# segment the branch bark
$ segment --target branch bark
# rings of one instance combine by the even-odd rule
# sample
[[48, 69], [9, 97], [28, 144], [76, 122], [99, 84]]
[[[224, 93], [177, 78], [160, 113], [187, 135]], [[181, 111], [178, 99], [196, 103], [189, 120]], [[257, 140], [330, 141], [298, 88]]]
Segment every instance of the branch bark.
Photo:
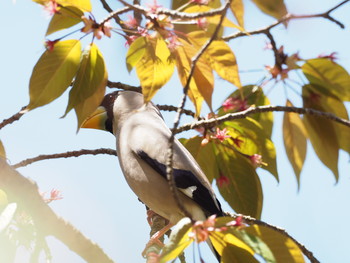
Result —
[[62, 242], [71, 250], [78, 254], [88, 262], [94, 263], [98, 262], [105, 263], [113, 263], [112, 259], [107, 256], [99, 246], [87, 238], [72, 225], [60, 217], [56, 215], [52, 209], [46, 204], [40, 195], [36, 184], [23, 176], [7, 164], [4, 160], [0, 158], [0, 188], [4, 190], [7, 194], [10, 202], [15, 202], [31, 216], [38, 231], [46, 236], [52, 235]]
[[280, 106], [267, 105], [265, 106], [251, 107], [244, 111], [234, 113], [230, 113], [217, 118], [213, 118], [206, 120], [202, 120], [184, 125], [180, 127], [173, 132], [177, 134], [181, 132], [186, 131], [200, 127], [205, 127], [209, 128], [226, 121], [237, 119], [241, 119], [246, 117], [252, 114], [258, 113], [271, 112], [288, 112], [300, 114], [307, 114], [328, 119], [349, 127], [350, 127], [350, 121], [345, 119], [340, 118], [332, 113], [319, 111], [314, 109], [308, 108], [300, 108], [296, 107]]

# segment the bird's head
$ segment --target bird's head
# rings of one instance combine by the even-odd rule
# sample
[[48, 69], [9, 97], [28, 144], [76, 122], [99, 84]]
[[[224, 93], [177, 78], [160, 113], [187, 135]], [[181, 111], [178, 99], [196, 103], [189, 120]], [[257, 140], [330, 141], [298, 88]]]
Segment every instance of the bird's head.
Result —
[[139, 93], [131, 91], [116, 91], [105, 95], [103, 100], [99, 107], [83, 122], [81, 128], [88, 128], [104, 130], [113, 133], [113, 125], [120, 122], [122, 118], [127, 118], [128, 113], [132, 112], [138, 109], [144, 105], [143, 95]]

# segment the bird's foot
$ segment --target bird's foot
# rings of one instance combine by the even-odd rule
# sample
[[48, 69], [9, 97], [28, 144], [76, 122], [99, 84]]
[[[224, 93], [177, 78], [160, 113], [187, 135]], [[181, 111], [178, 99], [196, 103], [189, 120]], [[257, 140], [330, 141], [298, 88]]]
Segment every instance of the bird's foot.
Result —
[[147, 220], [149, 225], [151, 226], [153, 225], [153, 221], [152, 219], [153, 217], [156, 213], [152, 210], [148, 209], [150, 210], [147, 210]]
[[147, 252], [151, 246], [156, 245], [160, 247], [161, 249], [164, 245], [163, 242], [162, 242], [158, 239], [160, 238], [174, 225], [169, 223], [168, 225], [167, 225], [163, 228], [155, 233], [150, 239], [142, 253], [142, 256], [146, 258]]

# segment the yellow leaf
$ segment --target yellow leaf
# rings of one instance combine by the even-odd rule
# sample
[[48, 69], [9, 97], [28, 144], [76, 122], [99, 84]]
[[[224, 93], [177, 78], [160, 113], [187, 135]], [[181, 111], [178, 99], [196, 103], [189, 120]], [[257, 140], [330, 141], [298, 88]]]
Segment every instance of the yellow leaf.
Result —
[[180, 255], [182, 251], [192, 243], [194, 239], [190, 238], [189, 234], [192, 230], [192, 224], [190, 219], [188, 218], [183, 218], [183, 219], [179, 221], [171, 232], [168, 243], [166, 244], [162, 250], [161, 254], [160, 263], [163, 263], [168, 262], [175, 259]]
[[248, 233], [260, 237], [268, 246], [272, 252], [277, 262], [290, 263], [305, 263], [304, 258], [302, 253], [297, 245], [291, 239], [280, 233], [264, 226], [253, 225], [244, 229]]
[[[300, 184], [300, 173], [302, 169], [305, 159], [306, 155], [307, 139], [307, 133], [305, 129], [304, 125], [300, 117], [297, 113], [289, 113], [285, 112], [283, 122], [283, 132], [284, 144], [287, 155], [290, 162], [291, 163], [298, 182], [298, 187]], [[286, 106], [293, 107], [292, 103], [288, 100], [287, 101]]]
[[0, 158], [2, 158], [6, 159], [6, 154], [5, 149], [0, 139]]
[[38, 107], [48, 104], [60, 96], [68, 88], [72, 81], [72, 80], [76, 73], [79, 65], [81, 52], [81, 45], [79, 40], [66, 40], [64, 41], [60, 41], [55, 44], [53, 50], [46, 50], [35, 66], [32, 73], [29, 86], [30, 102], [27, 108], [31, 110]]
[[82, 21], [81, 16], [83, 16], [84, 12], [77, 8], [72, 6], [68, 6], [60, 9], [59, 13], [54, 14], [54, 15], [51, 20], [47, 30], [46, 35], [49, 35], [57, 31], [68, 28]]
[[101, 87], [101, 83], [105, 83], [106, 79], [106, 70], [104, 60], [102, 55], [98, 48], [95, 44], [91, 44], [86, 47], [83, 53], [79, 68], [72, 88], [69, 94], [69, 100], [67, 108], [64, 116], [72, 109], [77, 105], [83, 102], [95, 93]]
[[268, 15], [269, 15], [278, 19], [282, 18], [283, 16], [287, 14], [287, 10], [283, 0], [252, 0], [258, 7], [260, 10]]
[[132, 69], [140, 60], [144, 55], [146, 51], [147, 45], [147, 38], [145, 37], [139, 37], [131, 44], [128, 50], [126, 57], [126, 63], [128, 71], [130, 72]]
[[162, 38], [158, 38], [149, 41], [149, 45], [147, 46], [147, 50], [144, 55], [139, 61], [136, 65], [136, 72], [141, 83], [143, 93], [145, 98], [145, 102], [150, 101], [157, 91], [164, 85], [168, 82], [172, 75], [174, 70], [174, 64], [170, 57], [170, 52], [165, 42]]
[[[338, 162], [339, 144], [337, 138], [336, 130], [333, 121], [320, 117], [305, 114], [303, 117], [303, 121], [313, 147], [318, 157], [322, 162], [325, 165], [332, 171], [337, 181], [339, 177], [338, 168]], [[303, 87], [303, 104], [305, 108], [312, 108], [323, 111], [319, 103], [319, 95], [310, 90], [310, 87], [307, 85]]]
[[104, 77], [98, 88], [96, 90], [94, 94], [80, 103], [74, 107], [77, 117], [78, 121], [77, 130], [78, 132], [80, 128], [85, 119], [92, 114], [101, 103], [104, 97], [108, 78], [107, 71], [105, 68]]
[[[193, 75], [193, 79], [199, 92], [204, 99], [208, 105], [211, 110], [212, 107], [211, 103], [212, 97], [214, 86], [214, 77], [211, 69], [203, 55], [197, 62], [194, 71]], [[191, 65], [191, 59], [198, 53], [197, 49], [186, 41], [181, 39], [179, 39], [183, 47], [183, 51], [184, 51], [189, 62], [189, 65]]]
[[[206, 51], [204, 55], [207, 62], [218, 74], [222, 78], [230, 82], [239, 88], [241, 88], [241, 86], [236, 59], [234, 54], [230, 48], [225, 42], [220, 40], [215, 40], [217, 41], [213, 41]], [[199, 49], [211, 38], [206, 32], [202, 31], [195, 31], [187, 34], [188, 39]]]
[[233, 0], [235, 1], [231, 1], [231, 3], [230, 8], [239, 24], [243, 29], [244, 27], [244, 5], [242, 0]]
[[349, 90], [350, 82], [350, 76], [348, 72], [342, 67], [338, 64], [328, 59], [320, 58], [316, 59], [307, 60], [305, 64], [301, 67], [303, 72], [306, 77], [315, 88], [320, 92], [326, 95], [331, 94], [337, 96], [340, 100], [345, 101], [350, 101], [350, 88]]
[[63, 6], [72, 6], [76, 7], [80, 9], [84, 12], [91, 12], [92, 10], [92, 8], [90, 0], [56, 0], [57, 2]]
[[[183, 86], [185, 86], [187, 81], [191, 66], [191, 62], [190, 58], [187, 57], [184, 46], [179, 46], [175, 51], [176, 60], [176, 64], [180, 80]], [[188, 95], [195, 107], [196, 111], [196, 115], [199, 116], [204, 98], [203, 97], [199, 91], [195, 82], [192, 77], [189, 87], [188, 94]]]
[[[92, 8], [90, 0], [56, 0], [57, 3], [64, 7], [71, 6], [73, 6], [83, 11], [84, 12], [91, 12]], [[32, 1], [42, 5], [46, 5], [51, 0], [32, 0]]]

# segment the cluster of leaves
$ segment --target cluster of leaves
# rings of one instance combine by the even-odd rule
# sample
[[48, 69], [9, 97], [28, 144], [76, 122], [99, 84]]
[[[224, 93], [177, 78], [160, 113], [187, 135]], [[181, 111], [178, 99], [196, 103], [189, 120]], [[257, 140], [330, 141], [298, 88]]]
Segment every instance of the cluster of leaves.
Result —
[[[160, 262], [163, 263], [176, 259], [183, 250], [194, 242], [199, 243], [205, 241], [210, 242], [221, 257], [221, 262], [226, 263], [240, 262], [255, 263], [261, 262], [255, 257], [258, 255], [266, 262], [272, 263], [275, 262], [292, 262], [305, 263], [304, 258], [300, 249], [292, 239], [266, 226], [260, 225], [248, 225], [242, 222], [242, 218], [223, 217], [215, 219], [215, 217], [211, 217], [203, 222], [200, 221], [193, 225], [187, 217], [180, 221], [170, 235], [168, 244], [164, 247], [160, 256]], [[202, 257], [200, 262], [203, 262]]]
[[[46, 34], [50, 35], [64, 29], [83, 23], [79, 30], [84, 36], [92, 34], [92, 41], [82, 50], [82, 39], [66, 39], [70, 34], [55, 40], [46, 41], [47, 48], [34, 67], [29, 86], [30, 96], [28, 111], [47, 104], [58, 98], [70, 87], [69, 100], [64, 117], [74, 108], [78, 121], [78, 130], [82, 123], [98, 106], [104, 97], [108, 78], [104, 59], [94, 41], [115, 32], [125, 38], [129, 47], [125, 64], [129, 71], [135, 68], [146, 101], [150, 101], [157, 91], [169, 81], [176, 68], [183, 87], [188, 87], [187, 94], [195, 106], [196, 116], [200, 116], [203, 100], [212, 111], [212, 96], [214, 89], [214, 74], [234, 85], [238, 89], [228, 96], [215, 115], [211, 114], [211, 119], [250, 108], [270, 104], [262, 86], [253, 85], [241, 86], [235, 55], [227, 43], [221, 38], [225, 28], [233, 28], [245, 32], [243, 19], [244, 9], [242, 0], [232, 1], [230, 7], [237, 23], [232, 22], [226, 17], [221, 21], [221, 13], [211, 13], [219, 8], [221, 4], [219, 0], [208, 1], [202, 0], [172, 1], [172, 10], [178, 10], [178, 15], [163, 14], [156, 2], [147, 9], [133, 10], [145, 16], [145, 23], [132, 17], [119, 23], [120, 29], [113, 29], [109, 24], [110, 16], [98, 24], [91, 13], [91, 4], [89, 0], [32, 0], [42, 5], [53, 15]], [[260, 167], [268, 171], [278, 180], [276, 150], [271, 139], [274, 115], [270, 112], [251, 115], [242, 119], [228, 121], [199, 130], [200, 136], [180, 140], [196, 159], [211, 182], [215, 180], [222, 196], [236, 212], [260, 218], [263, 204], [263, 192], [256, 169]], [[258, 262], [254, 255], [259, 254], [266, 262], [304, 262], [300, 248], [289, 238], [267, 227], [237, 223], [237, 218], [225, 217], [202, 223], [201, 228], [209, 237], [213, 245], [222, 257], [222, 262]], [[302, 99], [304, 107], [334, 114], [344, 119], [349, 118], [343, 101], [349, 101], [350, 76], [331, 56], [306, 60], [300, 59], [297, 54], [290, 56], [273, 46], [277, 64], [268, 69], [273, 80], [286, 82], [291, 71], [301, 71], [309, 83], [302, 86]], [[302, 119], [297, 113], [284, 113], [283, 134], [286, 151], [299, 183], [301, 171], [305, 160], [308, 139], [311, 143], [320, 160], [338, 177], [338, 154], [340, 149], [350, 153], [350, 141], [344, 127], [327, 119], [305, 115]], [[195, 241], [199, 242], [198, 227], [185, 219], [178, 224], [161, 256], [161, 263], [173, 260], [190, 244]], [[252, 0], [266, 14], [279, 19], [288, 13], [282, 0]], [[0, 140], [0, 157], [5, 157], [5, 150]], [[199, 58], [194, 68], [192, 59], [199, 54]], [[213, 35], [220, 22], [221, 26], [215, 39]], [[211, 43], [203, 53], [202, 46]], [[286, 106], [293, 106], [291, 101], [287, 99]], [[203, 13], [207, 16], [190, 16]]]

